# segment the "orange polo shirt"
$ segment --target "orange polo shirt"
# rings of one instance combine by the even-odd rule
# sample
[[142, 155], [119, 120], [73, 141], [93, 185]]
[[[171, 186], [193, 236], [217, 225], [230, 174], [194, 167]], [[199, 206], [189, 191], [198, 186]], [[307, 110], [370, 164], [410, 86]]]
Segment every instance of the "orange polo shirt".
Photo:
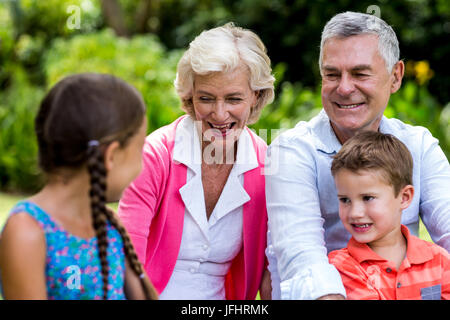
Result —
[[450, 300], [450, 255], [445, 249], [435, 244], [420, 239], [410, 234], [408, 228], [402, 224], [401, 229], [407, 241], [407, 250], [406, 257], [397, 271], [393, 263], [377, 255], [367, 244], [359, 243], [351, 238], [346, 248], [334, 251], [329, 254], [329, 260], [340, 272], [347, 295], [347, 299], [358, 300], [431, 300]]

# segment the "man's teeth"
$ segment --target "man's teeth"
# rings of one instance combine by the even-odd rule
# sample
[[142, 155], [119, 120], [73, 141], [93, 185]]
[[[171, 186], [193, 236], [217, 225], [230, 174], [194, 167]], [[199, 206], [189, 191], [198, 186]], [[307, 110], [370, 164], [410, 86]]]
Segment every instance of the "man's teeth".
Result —
[[340, 108], [347, 109], [355, 108], [356, 107], [362, 104], [360, 102], [359, 104], [345, 105], [338, 104]]

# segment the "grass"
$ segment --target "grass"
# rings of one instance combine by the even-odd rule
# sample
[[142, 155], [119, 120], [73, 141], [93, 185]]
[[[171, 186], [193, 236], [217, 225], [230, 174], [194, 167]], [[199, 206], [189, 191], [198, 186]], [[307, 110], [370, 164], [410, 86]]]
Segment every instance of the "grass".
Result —
[[18, 201], [24, 198], [24, 196], [16, 195], [11, 195], [3, 193], [0, 193], [0, 230], [1, 230], [8, 216], [9, 212]]

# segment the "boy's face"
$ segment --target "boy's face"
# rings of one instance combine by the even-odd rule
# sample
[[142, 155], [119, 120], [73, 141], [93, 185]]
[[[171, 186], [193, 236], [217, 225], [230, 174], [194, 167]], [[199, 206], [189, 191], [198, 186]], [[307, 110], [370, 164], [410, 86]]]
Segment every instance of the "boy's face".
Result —
[[394, 193], [394, 188], [383, 178], [381, 170], [361, 170], [357, 172], [353, 172], [347, 169], [340, 169], [335, 175], [335, 180], [339, 201], [339, 215], [345, 227], [351, 234], [357, 242], [366, 243], [371, 247], [384, 246], [394, 244], [402, 237], [401, 230], [401, 216], [402, 210], [406, 209], [412, 200], [414, 191], [413, 187], [409, 185], [402, 188], [397, 196]]

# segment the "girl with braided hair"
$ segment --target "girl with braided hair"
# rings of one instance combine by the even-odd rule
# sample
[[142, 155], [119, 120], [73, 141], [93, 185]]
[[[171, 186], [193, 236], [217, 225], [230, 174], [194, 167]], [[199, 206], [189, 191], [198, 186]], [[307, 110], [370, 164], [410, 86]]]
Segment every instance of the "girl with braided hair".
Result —
[[67, 77], [55, 85], [43, 100], [35, 121], [35, 127], [39, 149], [39, 164], [46, 175], [47, 182], [40, 192], [26, 200], [20, 202], [13, 208], [0, 238], [0, 266], [3, 296], [7, 299], [158, 299], [157, 294], [138, 259], [128, 234], [113, 211], [106, 207], [106, 201], [117, 201], [126, 187], [140, 173], [142, 149], [146, 134], [145, 104], [137, 90], [123, 81], [110, 75], [85, 73]]

